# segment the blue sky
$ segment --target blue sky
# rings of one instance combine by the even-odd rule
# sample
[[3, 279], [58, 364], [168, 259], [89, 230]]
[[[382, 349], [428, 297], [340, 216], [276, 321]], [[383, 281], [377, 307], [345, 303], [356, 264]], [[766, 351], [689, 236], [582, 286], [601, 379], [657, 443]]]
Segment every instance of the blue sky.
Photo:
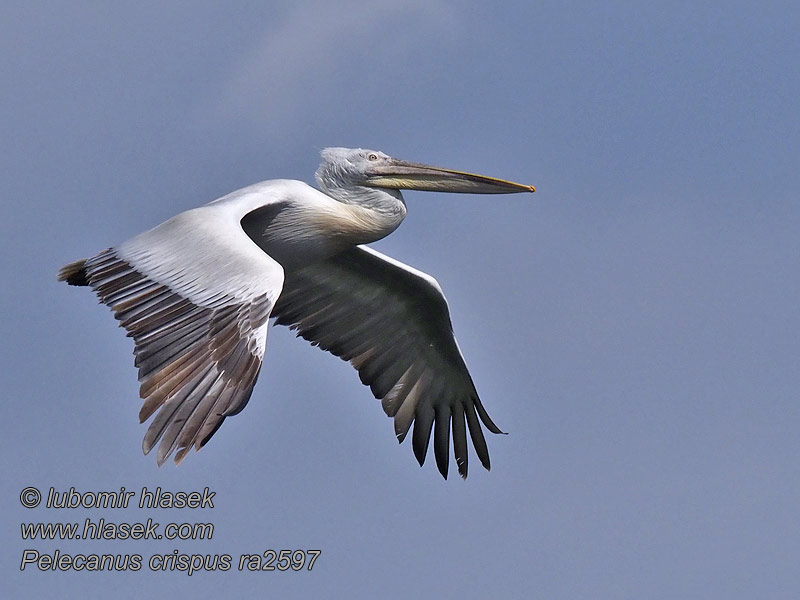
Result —
[[[256, 3], [5, 3], [0, 11], [0, 95], [4, 109], [0, 149], [7, 216], [2, 220], [4, 391], [2, 504], [5, 536], [3, 567], [10, 597], [159, 594], [387, 597], [415, 596], [593, 598], [794, 598], [800, 593], [798, 511], [800, 492], [800, 316], [800, 214], [799, 11], [790, 3], [509, 3], [493, 9], [480, 2]], [[493, 469], [442, 481], [432, 463], [419, 469], [408, 444], [396, 445], [390, 422], [348, 365], [273, 327], [259, 383], [245, 412], [228, 421], [207, 447], [176, 468], [143, 456], [131, 343], [90, 293], [55, 282], [61, 264], [97, 252], [186, 209], [265, 178], [312, 179], [320, 149], [331, 145], [374, 147], [395, 156], [536, 184], [537, 195], [489, 197], [407, 193], [408, 219], [376, 248], [435, 276], [448, 296], [455, 330], [484, 403], [506, 435], [489, 438]], [[295, 573], [57, 573], [18, 568], [23, 549], [45, 552], [232, 554], [316, 547], [323, 551], [312, 572]], [[214, 510], [27, 510], [18, 503], [21, 489], [30, 486], [89, 491], [152, 488], [216, 491]], [[213, 540], [22, 542], [18, 525], [28, 521], [71, 522], [102, 518], [108, 521], [214, 522]]]

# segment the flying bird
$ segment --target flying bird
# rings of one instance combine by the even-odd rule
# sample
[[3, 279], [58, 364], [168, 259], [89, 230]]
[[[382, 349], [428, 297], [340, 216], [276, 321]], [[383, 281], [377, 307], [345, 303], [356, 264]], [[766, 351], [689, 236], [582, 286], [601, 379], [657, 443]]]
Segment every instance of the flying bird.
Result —
[[488, 471], [491, 462], [481, 424], [494, 433], [502, 433], [483, 407], [453, 333], [448, 306], [439, 284], [432, 277], [365, 246], [392, 233], [406, 217], [406, 205], [400, 189], [483, 194], [534, 192], [533, 186], [395, 159], [377, 150], [326, 148], [315, 176], [319, 190], [297, 180], [269, 180], [235, 191], [204, 206], [182, 212], [163, 223], [93, 257], [67, 264], [57, 277], [71, 285], [90, 286], [134, 340], [142, 404], [139, 416], [142, 423], [154, 416], [142, 441], [145, 455], [156, 446], [159, 466], [172, 455], [178, 464], [192, 447], [199, 451], [228, 417], [240, 413], [250, 398], [263, 360], [269, 318], [289, 327], [311, 343], [351, 363], [393, 420], [396, 437], [402, 443], [413, 424], [412, 447], [420, 466], [424, 464], [432, 433], [436, 467], [447, 478], [451, 429], [458, 472], [465, 479], [468, 471], [467, 428], [478, 458]]

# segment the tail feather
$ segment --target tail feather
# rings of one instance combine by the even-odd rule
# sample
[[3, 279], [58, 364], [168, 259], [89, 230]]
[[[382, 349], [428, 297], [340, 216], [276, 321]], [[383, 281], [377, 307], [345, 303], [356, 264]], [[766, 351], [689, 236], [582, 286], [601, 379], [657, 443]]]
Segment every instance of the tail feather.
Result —
[[58, 276], [58, 281], [66, 281], [69, 285], [78, 286], [88, 286], [89, 284], [88, 275], [86, 269], [86, 265], [87, 259], [82, 259], [63, 266], [59, 271]]

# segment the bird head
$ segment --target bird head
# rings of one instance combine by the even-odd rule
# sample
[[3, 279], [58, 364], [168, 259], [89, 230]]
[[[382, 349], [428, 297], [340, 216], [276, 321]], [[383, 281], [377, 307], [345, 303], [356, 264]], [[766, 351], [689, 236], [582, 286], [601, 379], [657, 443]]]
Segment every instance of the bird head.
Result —
[[457, 193], [496, 194], [527, 192], [536, 192], [534, 186], [520, 184], [496, 178], [396, 159], [376, 150], [339, 148], [326, 148], [321, 152], [322, 161], [316, 173], [316, 178], [321, 188], [327, 190], [357, 186], [395, 190], [404, 190], [435, 191]]

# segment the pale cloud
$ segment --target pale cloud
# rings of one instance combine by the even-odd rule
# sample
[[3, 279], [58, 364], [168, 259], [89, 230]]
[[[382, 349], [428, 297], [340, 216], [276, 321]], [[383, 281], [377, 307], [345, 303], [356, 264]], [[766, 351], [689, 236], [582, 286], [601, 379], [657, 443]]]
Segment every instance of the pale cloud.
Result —
[[213, 104], [215, 114], [224, 119], [244, 120], [250, 125], [260, 126], [272, 132], [292, 125], [311, 111], [320, 111], [344, 102], [357, 101], [361, 91], [382, 82], [391, 87], [414, 71], [408, 60], [414, 54], [452, 46], [458, 37], [458, 16], [448, 2], [431, 0], [360, 2], [352, 0], [338, 3], [302, 2], [266, 31], [261, 39], [255, 42], [252, 53], [241, 61]]

